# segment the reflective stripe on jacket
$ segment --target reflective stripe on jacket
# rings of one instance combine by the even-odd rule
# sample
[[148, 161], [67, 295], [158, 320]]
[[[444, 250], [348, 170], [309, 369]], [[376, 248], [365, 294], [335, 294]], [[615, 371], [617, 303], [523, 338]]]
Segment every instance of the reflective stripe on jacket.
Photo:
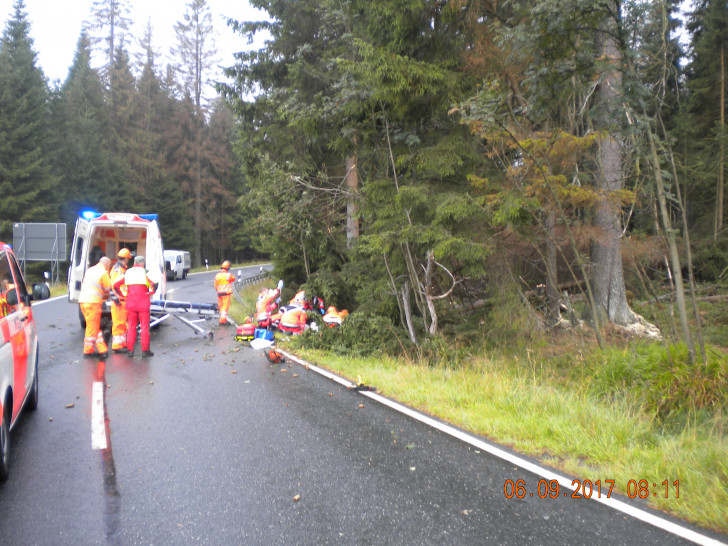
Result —
[[221, 271], [215, 276], [214, 283], [214, 287], [218, 295], [228, 295], [232, 294], [233, 290], [233, 283], [235, 282], [235, 278], [232, 274], [227, 271]]
[[105, 267], [100, 263], [86, 270], [79, 297], [79, 303], [101, 303], [107, 299], [111, 287], [111, 283], [109, 275]]

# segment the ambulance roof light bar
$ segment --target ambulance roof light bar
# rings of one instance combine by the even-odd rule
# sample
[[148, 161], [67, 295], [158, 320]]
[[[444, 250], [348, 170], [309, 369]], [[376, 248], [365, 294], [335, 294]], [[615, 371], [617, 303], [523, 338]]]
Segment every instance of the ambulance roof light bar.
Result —
[[[103, 214], [92, 210], [85, 210], [81, 212], [81, 217], [87, 220], [91, 220], [92, 219], [101, 217]], [[158, 214], [138, 214], [134, 216], [136, 216], [141, 219], [149, 221], [154, 221], [158, 219]]]

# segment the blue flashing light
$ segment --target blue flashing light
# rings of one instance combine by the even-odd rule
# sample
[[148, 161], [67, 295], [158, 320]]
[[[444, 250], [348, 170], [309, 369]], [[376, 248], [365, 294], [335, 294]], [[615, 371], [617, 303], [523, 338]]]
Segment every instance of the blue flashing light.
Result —
[[86, 210], [81, 213], [81, 217], [87, 220], [88, 220], [99, 217], [101, 214], [97, 212], [90, 210]]
[[156, 214], [139, 214], [138, 216], [143, 219], [151, 221], [155, 221], [158, 219], [158, 215]]

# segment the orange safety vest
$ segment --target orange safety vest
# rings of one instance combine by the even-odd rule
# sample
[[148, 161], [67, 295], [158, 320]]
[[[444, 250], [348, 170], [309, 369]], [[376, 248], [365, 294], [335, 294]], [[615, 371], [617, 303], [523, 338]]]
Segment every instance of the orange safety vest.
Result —
[[235, 278], [232, 274], [227, 271], [222, 271], [218, 272], [214, 279], [214, 287], [218, 295], [228, 295], [232, 294], [233, 290], [233, 283], [235, 282]]
[[117, 286], [118, 281], [124, 278], [126, 270], [127, 270], [121, 262], [117, 261], [113, 267], [110, 273], [110, 278], [113, 289], [119, 299], [120, 303], [123, 303], [126, 296], [126, 290], [122, 291], [122, 287], [123, 283]]
[[276, 289], [267, 289], [263, 288], [259, 294], [256, 303], [256, 313], [272, 312], [277, 305], [275, 301], [280, 292]]
[[307, 302], [306, 298], [305, 291], [299, 291], [289, 302], [289, 304], [297, 304], [306, 306]]
[[294, 329], [303, 329], [306, 323], [307, 318], [306, 311], [299, 309], [294, 309], [285, 312], [282, 316], [280, 322], [280, 326], [287, 328]]
[[111, 288], [111, 281], [108, 273], [105, 267], [100, 263], [87, 270], [83, 280], [78, 302], [81, 303], [101, 303], [108, 298], [108, 295]]
[[328, 309], [327, 313], [323, 317], [324, 322], [330, 327], [334, 327], [341, 324], [342, 320], [337, 310], [333, 306]]

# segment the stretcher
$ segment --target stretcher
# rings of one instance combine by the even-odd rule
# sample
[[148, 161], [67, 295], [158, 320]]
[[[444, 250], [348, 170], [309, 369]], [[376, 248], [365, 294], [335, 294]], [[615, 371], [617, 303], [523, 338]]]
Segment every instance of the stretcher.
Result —
[[[150, 328], [157, 325], [171, 317], [178, 319], [198, 333], [209, 339], [213, 339], [213, 332], [209, 329], [203, 328], [196, 323], [205, 322], [210, 319], [219, 317], [219, 312], [217, 303], [197, 303], [166, 300], [152, 300], [150, 310], [151, 319]], [[188, 317], [196, 317], [198, 318], [192, 319]]]
[[[150, 310], [150, 328], [157, 325], [171, 317], [178, 319], [196, 332], [209, 339], [213, 339], [213, 331], [197, 325], [213, 318], [219, 318], [219, 311], [217, 303], [197, 303], [167, 300], [152, 300]], [[267, 273], [261, 268], [260, 273], [246, 278], [242, 278], [242, 274], [240, 270], [233, 288], [236, 298], [242, 303], [239, 293], [239, 288], [247, 284], [260, 281], [266, 277]], [[237, 324], [228, 316], [228, 321], [237, 328]]]

